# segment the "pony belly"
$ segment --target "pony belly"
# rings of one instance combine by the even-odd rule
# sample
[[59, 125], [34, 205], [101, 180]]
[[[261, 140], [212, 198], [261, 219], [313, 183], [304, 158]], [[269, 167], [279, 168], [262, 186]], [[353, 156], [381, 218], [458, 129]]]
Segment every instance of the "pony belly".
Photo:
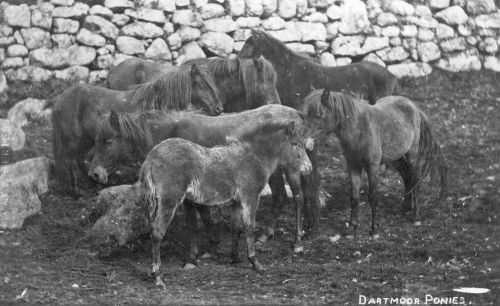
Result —
[[210, 186], [210, 184], [204, 184], [197, 178], [192, 180], [188, 186], [185, 194], [185, 198], [196, 203], [210, 206], [221, 205], [229, 203], [233, 200], [234, 197], [232, 192], [230, 192], [229, 188], [225, 188], [222, 186]]

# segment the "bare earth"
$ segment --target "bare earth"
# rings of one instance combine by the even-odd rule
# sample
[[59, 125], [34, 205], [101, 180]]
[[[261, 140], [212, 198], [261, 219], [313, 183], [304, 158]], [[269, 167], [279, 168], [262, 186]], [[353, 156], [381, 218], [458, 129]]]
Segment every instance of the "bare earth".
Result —
[[[110, 259], [99, 259], [93, 246], [80, 240], [89, 225], [81, 221], [91, 200], [72, 200], [52, 192], [43, 196], [43, 213], [26, 221], [23, 229], [16, 231], [0, 230], [0, 303], [39, 304], [234, 304], [358, 304], [361, 294], [368, 298], [405, 297], [425, 303], [426, 297], [448, 299], [444, 304], [452, 304], [451, 298], [456, 297], [474, 305], [500, 305], [500, 76], [489, 72], [454, 74], [435, 72], [428, 78], [405, 80], [401, 85], [403, 94], [413, 99], [428, 114], [437, 130], [450, 166], [449, 195], [444, 201], [437, 201], [437, 192], [424, 191], [422, 210], [423, 226], [417, 227], [409, 223], [409, 216], [401, 215], [402, 189], [398, 175], [390, 169], [382, 173], [380, 201], [380, 219], [381, 237], [375, 241], [368, 237], [370, 210], [365, 202], [360, 207], [360, 237], [355, 241], [342, 238], [333, 244], [328, 238], [345, 233], [345, 224], [349, 216], [349, 188], [343, 159], [336, 140], [322, 140], [321, 163], [322, 185], [331, 196], [321, 214], [321, 236], [306, 242], [304, 254], [294, 255], [292, 251], [294, 216], [291, 204], [279, 221], [277, 234], [258, 255], [268, 271], [256, 273], [245, 259], [245, 242], [240, 241], [242, 264], [230, 264], [229, 254], [230, 242], [228, 221], [223, 215], [217, 215], [218, 229], [221, 239], [220, 256], [202, 260], [196, 269], [184, 271], [181, 267], [187, 244], [184, 232], [184, 219], [179, 217], [165, 239], [162, 251], [162, 270], [167, 290], [156, 289], [148, 275], [150, 251], [147, 239], [120, 250]], [[34, 124], [26, 128], [29, 142], [22, 156], [51, 155], [50, 128]], [[477, 295], [453, 292], [458, 287], [482, 287], [490, 289], [490, 293]], [[262, 224], [268, 215], [270, 199], [266, 197], [261, 204], [257, 219]], [[205, 231], [200, 228], [200, 241], [203, 251], [207, 246]]]

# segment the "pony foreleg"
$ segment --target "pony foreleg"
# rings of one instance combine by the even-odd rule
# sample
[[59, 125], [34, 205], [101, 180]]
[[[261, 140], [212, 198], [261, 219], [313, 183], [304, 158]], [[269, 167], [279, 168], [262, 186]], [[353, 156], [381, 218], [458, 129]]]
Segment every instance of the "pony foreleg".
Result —
[[255, 270], [260, 271], [266, 270], [259, 262], [256, 257], [255, 250], [255, 240], [254, 235], [255, 225], [256, 211], [258, 203], [258, 195], [256, 199], [246, 200], [242, 200], [241, 207], [242, 207], [241, 214], [241, 218], [245, 229], [245, 233], [247, 245], [247, 257], [250, 262]]
[[231, 206], [231, 234], [232, 238], [231, 251], [231, 263], [239, 263], [240, 261], [238, 252], [239, 244], [239, 240], [243, 227], [241, 214], [242, 208], [240, 203], [233, 203]]
[[367, 173], [369, 185], [369, 192], [368, 199], [371, 209], [372, 214], [371, 215], [371, 229], [369, 233], [373, 238], [378, 238], [378, 231], [377, 216], [378, 194], [378, 182], [379, 178], [378, 173], [379, 165], [372, 165], [367, 169]]
[[278, 219], [281, 214], [287, 200], [287, 195], [284, 183], [283, 177], [283, 173], [282, 169], [277, 169], [270, 177], [268, 182], [272, 193], [273, 201], [271, 217], [267, 224], [263, 234], [257, 239], [256, 246], [259, 247], [265, 243], [274, 236], [274, 232], [276, 225]]
[[70, 194], [76, 199], [82, 196], [82, 193], [79, 187], [78, 178], [78, 167], [77, 163], [79, 163], [75, 160], [74, 160], [69, 163], [68, 167], [68, 171], [70, 176]]
[[195, 204], [186, 198], [184, 201], [184, 205], [186, 213], [186, 222], [189, 238], [189, 242], [190, 248], [185, 262], [197, 265], [198, 250], [197, 239], [197, 223], [196, 210], [194, 206]]
[[210, 246], [209, 253], [212, 254], [216, 254], [217, 252], [217, 248], [220, 241], [219, 240], [214, 230], [214, 224], [213, 224], [209, 207], [200, 204], [196, 204], [196, 208], [207, 230], [209, 238], [209, 242]]
[[319, 197], [320, 178], [318, 170], [318, 150], [319, 146], [315, 145], [312, 151], [306, 150], [306, 151], [312, 165], [312, 172], [308, 176], [304, 176], [304, 183], [303, 187], [304, 195], [306, 206], [305, 215], [306, 225], [306, 230], [308, 230], [308, 236], [313, 237], [319, 233], [320, 204]]
[[301, 178], [299, 173], [287, 173], [287, 180], [290, 186], [293, 196], [293, 200], [295, 205], [296, 217], [296, 234], [294, 246], [294, 253], [298, 253], [303, 252], [302, 238], [303, 232], [302, 212], [303, 208], [303, 203], [304, 199], [301, 187]]
[[[359, 202], [360, 197], [361, 179], [362, 169], [358, 168], [354, 169], [350, 168], [349, 171], [349, 175], [351, 186], [351, 205], [350, 226], [353, 230], [353, 237], [356, 237], [357, 233], [358, 218]], [[348, 239], [349, 237], [351, 235], [348, 235]]]

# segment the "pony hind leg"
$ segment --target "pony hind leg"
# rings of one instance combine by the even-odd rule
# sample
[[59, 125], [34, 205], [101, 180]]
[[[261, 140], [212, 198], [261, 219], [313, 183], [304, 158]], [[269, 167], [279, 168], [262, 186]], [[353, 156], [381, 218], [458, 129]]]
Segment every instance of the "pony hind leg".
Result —
[[[176, 201], [171, 199], [163, 199], [158, 195], [154, 195], [155, 199], [151, 199], [155, 202], [149, 205], [153, 212], [149, 211], [150, 234], [152, 246], [152, 274], [155, 279], [155, 285], [165, 289], [166, 287], [161, 277], [160, 271], [161, 261], [160, 253], [161, 243], [166, 231], [172, 220], [175, 214], [176, 209], [182, 202], [182, 198]], [[153, 213], [155, 209], [157, 213]]]
[[196, 204], [186, 198], [183, 203], [184, 205], [186, 216], [186, 222], [189, 239], [189, 243], [190, 247], [186, 259], [186, 263], [190, 263], [197, 266], [198, 259], [198, 255], [197, 232], [197, 219], [195, 206]]
[[209, 238], [209, 242], [210, 246], [209, 250], [209, 254], [215, 254], [217, 253], [217, 249], [220, 242], [220, 241], [214, 229], [214, 224], [212, 220], [210, 209], [209, 207], [204, 205], [198, 204], [195, 205], [195, 206], [206, 228]]
[[292, 193], [295, 206], [296, 216], [296, 233], [294, 247], [294, 253], [298, 253], [303, 252], [303, 245], [302, 241], [303, 231], [303, 222], [302, 218], [303, 206], [304, 198], [301, 186], [301, 177], [299, 173], [291, 173], [287, 171], [287, 180], [290, 186]]
[[374, 238], [379, 238], [378, 229], [377, 213], [378, 199], [378, 185], [379, 177], [378, 173], [379, 169], [379, 165], [371, 165], [367, 170], [368, 181], [369, 185], [369, 190], [368, 199], [371, 209], [372, 214], [371, 215], [371, 228], [369, 234]]
[[359, 205], [361, 184], [361, 180], [362, 168], [353, 168], [349, 167], [349, 177], [351, 185], [351, 198], [350, 196], [351, 208], [350, 221], [349, 225], [352, 229], [352, 236], [348, 234], [347, 237], [350, 238], [355, 238], [357, 234], [358, 218]]
[[271, 218], [268, 222], [265, 229], [263, 234], [258, 237], [256, 244], [257, 247], [260, 247], [273, 237], [277, 221], [279, 218], [287, 201], [287, 195], [285, 187], [285, 183], [283, 177], [283, 173], [282, 169], [277, 169], [270, 177], [268, 182], [270, 187], [273, 199]]
[[255, 227], [256, 210], [258, 205], [258, 199], [259, 201], [258, 194], [256, 198], [243, 200], [241, 204], [241, 218], [245, 231], [246, 240], [247, 244], [247, 257], [249, 261], [253, 267], [256, 271], [265, 271], [264, 267], [260, 264], [256, 257], [254, 233]]
[[231, 205], [231, 233], [232, 239], [231, 248], [231, 252], [230, 254], [232, 263], [240, 263], [241, 261], [239, 257], [239, 251], [238, 253], [239, 245], [239, 241], [241, 234], [243, 230], [242, 211], [241, 203], [237, 202], [233, 202]]

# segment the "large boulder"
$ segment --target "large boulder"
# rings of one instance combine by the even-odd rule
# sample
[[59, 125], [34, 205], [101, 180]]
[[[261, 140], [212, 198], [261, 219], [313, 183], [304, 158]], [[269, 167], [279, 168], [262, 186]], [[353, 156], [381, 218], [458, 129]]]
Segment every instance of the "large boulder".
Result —
[[146, 51], [144, 55], [147, 58], [155, 60], [160, 60], [167, 61], [172, 59], [172, 56], [167, 44], [162, 38], [156, 38]]
[[466, 22], [468, 18], [467, 14], [464, 11], [462, 7], [456, 5], [447, 8], [439, 12], [435, 15], [437, 19], [449, 25], [455, 25], [462, 24]]
[[10, 57], [24, 57], [28, 55], [28, 50], [24, 45], [18, 44], [14, 44], [16, 45], [10, 45], [7, 49], [7, 56]]
[[455, 38], [449, 39], [441, 42], [440, 45], [441, 49], [445, 52], [462, 51], [466, 49], [467, 49], [467, 43], [464, 37], [457, 37]]
[[28, 98], [23, 100], [16, 103], [8, 112], [8, 119], [15, 124], [20, 127], [27, 125], [30, 120], [47, 123], [50, 121], [51, 111], [50, 109], [44, 109], [45, 100], [40, 99]]
[[190, 60], [198, 58], [205, 58], [206, 56], [202, 49], [200, 47], [196, 42], [190, 42], [186, 44], [182, 46], [183, 47], [179, 49], [179, 56], [176, 61], [178, 65], [179, 65]]
[[205, 21], [204, 26], [205, 30], [209, 31], [218, 32], [223, 32], [225, 33], [232, 32], [238, 29], [238, 27], [237, 23], [232, 20], [232, 18], [228, 17], [224, 17], [222, 18], [216, 18], [208, 20]]
[[339, 32], [343, 34], [348, 35], [358, 34], [366, 30], [370, 25], [367, 12], [366, 5], [362, 1], [356, 0], [351, 0], [349, 1], [345, 1], [343, 7], [343, 15], [340, 22], [339, 27]]
[[303, 42], [314, 41], [314, 40], [325, 41], [326, 39], [326, 29], [324, 25], [320, 23], [297, 22], [296, 21], [295, 26], [296, 28], [300, 34], [302, 43]]
[[105, 0], [104, 2], [104, 6], [108, 8], [114, 12], [120, 12], [128, 8], [132, 8], [135, 6], [134, 5], [133, 1], [125, 0]]
[[107, 38], [113, 39], [113, 40], [117, 38], [119, 34], [119, 29], [111, 22], [102, 17], [92, 15], [85, 18], [84, 27], [95, 33], [99, 34]]
[[418, 44], [417, 48], [418, 54], [422, 62], [428, 62], [436, 60], [440, 58], [441, 56], [440, 50], [436, 43], [432, 42], [423, 42]]
[[216, 18], [224, 16], [225, 12], [224, 8], [222, 5], [214, 3], [208, 3], [202, 6], [201, 5], [200, 11], [201, 17], [204, 19], [209, 19]]
[[22, 67], [18, 69], [14, 69], [6, 71], [6, 75], [10, 81], [11, 80], [25, 81], [38, 82], [47, 81], [53, 77], [53, 71], [49, 70], [39, 67], [30, 65], [28, 66]]
[[341, 36], [332, 41], [331, 47], [334, 55], [347, 56], [354, 56], [367, 54], [371, 52], [383, 49], [389, 46], [389, 37], [366, 37], [366, 39], [362, 36]]
[[201, 32], [199, 29], [187, 26], [181, 26], [176, 32], [179, 36], [182, 42], [185, 42], [194, 41], [200, 38], [201, 34]]
[[24, 131], [16, 123], [11, 121], [7, 119], [0, 119], [0, 143], [7, 143], [13, 151], [17, 151], [23, 149], [26, 141], [26, 137]]
[[196, 27], [198, 27], [202, 25], [202, 18], [200, 14], [189, 9], [185, 9], [183, 10], [179, 10], [175, 11], [173, 15], [172, 14], [171, 22], [175, 24], [191, 26]]
[[77, 2], [72, 6], [62, 6], [54, 8], [52, 12], [53, 16], [53, 17], [66, 18], [71, 18], [78, 19], [83, 17], [87, 14], [89, 10], [89, 6], [86, 4], [81, 2]]
[[45, 47], [50, 49], [51, 45], [51, 40], [50, 33], [39, 28], [28, 28], [26, 29], [21, 29], [21, 34], [24, 40], [24, 43], [27, 48], [31, 50]]
[[403, 63], [391, 65], [387, 67], [388, 70], [399, 78], [407, 76], [408, 77], [423, 77], [428, 75], [432, 72], [432, 68], [429, 64], [425, 63], [415, 62], [410, 63]]
[[295, 0], [278, 0], [278, 15], [281, 17], [286, 19], [291, 18], [295, 16], [297, 12], [297, 1]]
[[495, 56], [486, 56], [484, 59], [484, 68], [498, 72], [500, 72], [500, 58], [499, 58]]
[[467, 51], [441, 58], [436, 64], [436, 66], [442, 69], [454, 72], [474, 70], [481, 70], [481, 61], [478, 54], [477, 50], [469, 50]]
[[244, 14], [245, 12], [245, 0], [227, 0], [226, 2], [226, 6], [231, 16], [240, 16]]
[[74, 34], [78, 32], [80, 25], [78, 21], [70, 19], [62, 18], [54, 18], [53, 23], [53, 32], [56, 33], [67, 33]]
[[142, 207], [138, 190], [134, 185], [121, 185], [112, 187], [102, 190], [97, 198], [95, 206], [91, 210], [89, 217], [93, 219], [97, 217], [97, 222], [87, 231], [87, 236], [91, 238], [100, 249], [101, 251], [120, 246], [124, 246], [128, 243], [132, 242], [142, 235], [148, 233], [148, 225], [144, 208]]
[[113, 17], [113, 13], [110, 9], [105, 7], [101, 5], [95, 5], [90, 8], [89, 13], [91, 15], [95, 15], [103, 17], [109, 20], [111, 20]]
[[31, 16], [31, 22], [32, 26], [34, 26], [42, 28], [48, 30], [50, 30], [52, 26], [52, 15], [53, 5], [49, 3], [44, 3], [32, 11]]
[[500, 12], [496, 12], [498, 13], [475, 16], [477, 17], [474, 18], [475, 25], [480, 28], [487, 28], [500, 29]]
[[137, 12], [137, 19], [142, 21], [155, 23], [163, 25], [167, 22], [167, 19], [164, 14], [162, 10], [146, 8], [140, 8]]
[[78, 82], [80, 81], [87, 82], [89, 74], [89, 68], [82, 66], [74, 65], [65, 69], [59, 70], [55, 70], [54, 72], [54, 76], [58, 79], [67, 80], [71, 82]]
[[395, 62], [402, 61], [409, 57], [410, 55], [403, 47], [399, 46], [397, 47], [391, 48], [387, 48], [377, 51], [376, 54], [378, 56], [385, 62]]
[[96, 52], [94, 48], [85, 46], [73, 45], [67, 48], [60, 48], [52, 49], [42, 48], [34, 50], [30, 53], [30, 59], [32, 62], [48, 68], [60, 68], [73, 65], [88, 65], [94, 60], [96, 56]]
[[10, 26], [23, 27], [30, 27], [31, 23], [31, 13], [29, 7], [25, 4], [23, 4], [18, 6], [14, 5], [10, 5], [6, 7], [3, 11], [4, 22]]
[[159, 27], [151, 23], [145, 22], [137, 22], [124, 26], [121, 30], [121, 35], [134, 37], [141, 38], [155, 38], [159, 37], [163, 35], [163, 30]]
[[106, 39], [102, 36], [98, 34], [92, 32], [85, 28], [81, 28], [76, 36], [76, 40], [82, 44], [84, 45], [96, 47], [101, 47], [105, 46], [106, 42]]
[[495, 12], [497, 8], [496, 9], [495, 1], [493, 0], [468, 0], [466, 3], [466, 10], [469, 14], [474, 15], [487, 14]]
[[145, 52], [144, 43], [141, 41], [133, 37], [127, 36], [119, 36], [116, 41], [116, 45], [118, 50], [122, 53], [130, 55], [138, 54], [142, 54]]
[[234, 40], [228, 35], [224, 33], [218, 32], [207, 32], [201, 36], [199, 41], [200, 45], [219, 55], [223, 56], [227, 56], [232, 52], [233, 48]]
[[298, 30], [295, 24], [295, 22], [287, 22], [284, 29], [276, 31], [268, 31], [268, 33], [277, 39], [283, 42], [295, 42], [302, 41], [302, 36], [300, 32]]
[[45, 157], [38, 157], [17, 162], [13, 164], [5, 165], [0, 167], [0, 228], [15, 229], [21, 228], [25, 219], [28, 217], [40, 213], [41, 205], [39, 195], [47, 192], [48, 170], [49, 159]]

